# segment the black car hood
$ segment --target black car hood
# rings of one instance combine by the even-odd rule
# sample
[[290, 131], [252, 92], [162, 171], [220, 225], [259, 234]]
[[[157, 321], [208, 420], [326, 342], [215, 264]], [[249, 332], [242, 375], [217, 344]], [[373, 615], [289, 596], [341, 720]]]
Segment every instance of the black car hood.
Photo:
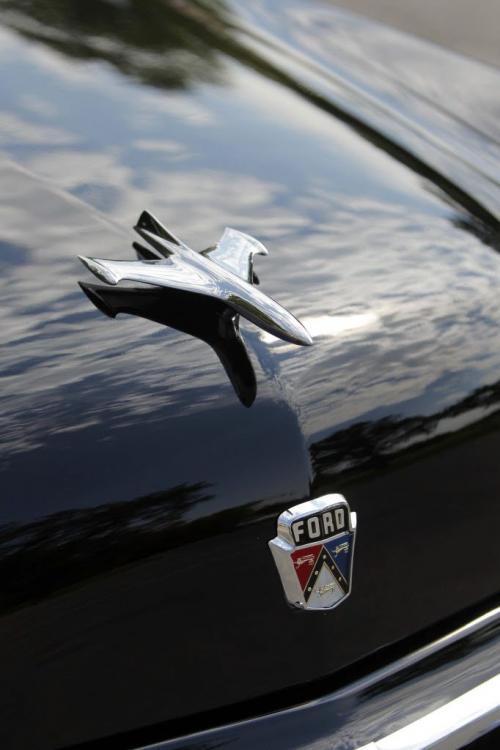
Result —
[[[168, 735], [168, 722], [323, 678], [493, 595], [498, 587], [496, 483], [500, 348], [500, 261], [498, 247], [495, 102], [468, 86], [464, 70], [491, 91], [499, 76], [491, 70], [318, 4], [234, 8], [224, 4], [111, 3], [1, 2], [0, 261], [2, 267], [0, 432], [2, 481], [0, 553], [4, 694], [0, 726], [3, 747], [56, 747], [153, 726]], [[239, 401], [215, 354], [202, 341], [131, 315], [109, 320], [92, 307], [76, 283], [86, 275], [75, 256], [132, 257], [129, 229], [146, 207], [196, 249], [213, 244], [227, 223], [255, 236], [269, 246], [270, 257], [255, 260], [262, 288], [302, 320], [316, 340], [313, 348], [296, 348], [243, 323], [242, 330], [256, 372], [257, 396], [249, 409]], [[351, 597], [333, 613], [310, 615], [287, 608], [268, 547], [280, 512], [294, 503], [331, 491], [344, 493], [360, 521]], [[461, 85], [461, 101], [442, 96], [444, 74]], [[433, 58], [432, 92], [422, 83]]]

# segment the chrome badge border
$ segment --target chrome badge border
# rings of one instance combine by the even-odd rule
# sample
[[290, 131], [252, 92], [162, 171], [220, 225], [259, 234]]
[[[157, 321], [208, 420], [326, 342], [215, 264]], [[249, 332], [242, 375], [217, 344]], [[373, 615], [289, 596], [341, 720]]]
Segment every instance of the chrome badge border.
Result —
[[[322, 612], [331, 611], [344, 602], [351, 593], [357, 524], [357, 513], [351, 512], [348, 502], [342, 494], [329, 494], [291, 507], [280, 514], [277, 523], [277, 536], [268, 542], [272, 554], [279, 573], [286, 598], [289, 604], [304, 611], [313, 612]], [[308, 541], [303, 544], [295, 544], [291, 526], [299, 520], [307, 518], [313, 515], [319, 515], [340, 507], [345, 508], [347, 519], [348, 530], [352, 535], [350, 564], [348, 582], [348, 590], [336, 603], [323, 607], [310, 607], [306, 601], [295, 568], [291, 555], [294, 552], [311, 546], [314, 542]], [[328, 537], [322, 538], [317, 543], [324, 543], [329, 542], [345, 534], [345, 529]]]

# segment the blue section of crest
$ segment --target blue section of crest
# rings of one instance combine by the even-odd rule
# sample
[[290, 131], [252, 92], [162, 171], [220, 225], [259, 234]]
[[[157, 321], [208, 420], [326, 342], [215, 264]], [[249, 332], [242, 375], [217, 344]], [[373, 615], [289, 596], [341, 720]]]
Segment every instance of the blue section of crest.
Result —
[[352, 532], [346, 532], [325, 543], [325, 547], [328, 549], [340, 571], [349, 582], [350, 568], [352, 556], [353, 534]]

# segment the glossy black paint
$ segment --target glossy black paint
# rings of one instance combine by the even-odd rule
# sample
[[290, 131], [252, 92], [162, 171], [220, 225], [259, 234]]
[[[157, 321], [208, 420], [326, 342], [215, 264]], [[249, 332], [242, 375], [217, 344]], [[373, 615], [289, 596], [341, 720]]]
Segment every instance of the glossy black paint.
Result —
[[80, 287], [96, 307], [109, 317], [113, 318], [120, 313], [135, 315], [172, 328], [198, 338], [210, 345], [216, 353], [228, 376], [237, 396], [243, 405], [251, 407], [258, 391], [254, 369], [239, 332], [239, 316], [220, 301], [206, 296], [195, 295], [179, 290], [110, 287], [80, 282]]
[[[365, 746], [392, 733], [470, 690], [496, 675], [500, 648], [500, 626], [498, 618], [474, 633], [442, 647], [438, 642], [429, 644], [429, 651], [420, 656], [418, 651], [410, 654], [386, 668], [374, 672], [316, 700], [254, 719], [154, 745], [159, 750], [210, 750], [222, 747], [232, 750], [249, 750], [259, 746], [272, 747], [278, 750], [327, 750], [333, 747], [348, 750]], [[491, 749], [496, 746], [490, 733]]]
[[[2, 160], [0, 164], [1, 361], [0, 635], [3, 683], [0, 718], [1, 748], [59, 747], [139, 730], [319, 680], [482, 601], [498, 593], [500, 312], [500, 266], [498, 233], [494, 96], [477, 102], [476, 90], [493, 91], [499, 75], [442, 53], [431, 92], [420, 91], [432, 51], [319, 5], [274, 7], [240, 6], [166, 3], [90, 4], [47, 2], [1, 3], [0, 62]], [[105, 319], [78, 290], [78, 253], [120, 259], [131, 238], [125, 230], [146, 205], [195, 247], [202, 248], [228, 224], [254, 235], [271, 249], [264, 266], [255, 261], [263, 290], [296, 312], [317, 341], [314, 347], [299, 350], [242, 324], [258, 391], [251, 409], [239, 402], [215, 355], [199, 340], [160, 326], [154, 298], [146, 316]], [[359, 521], [352, 594], [342, 606], [325, 616], [295, 612], [286, 606], [267, 545], [282, 509], [327, 490], [344, 492]], [[398, 62], [401, 79], [395, 80], [380, 60], [381, 47]], [[442, 80], [462, 80], [460, 102], [447, 96]], [[360, 42], [379, 65], [366, 67], [353, 48]], [[311, 64], [299, 60], [289, 49], [308, 54]], [[339, 41], [328, 53], [328, 32]], [[246, 375], [241, 391], [254, 387]]]

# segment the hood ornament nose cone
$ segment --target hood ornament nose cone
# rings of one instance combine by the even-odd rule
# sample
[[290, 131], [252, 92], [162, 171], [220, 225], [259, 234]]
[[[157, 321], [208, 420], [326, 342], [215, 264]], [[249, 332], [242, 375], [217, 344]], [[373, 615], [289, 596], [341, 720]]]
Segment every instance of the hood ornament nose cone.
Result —
[[[221, 349], [230, 342], [232, 351], [238, 341], [246, 356], [240, 351], [237, 357], [240, 365], [245, 358], [252, 367], [239, 333], [238, 318], [243, 317], [274, 336], [296, 345], [309, 346], [314, 342], [305, 327], [287, 310], [254, 286], [258, 282], [253, 269], [253, 255], [267, 255], [268, 251], [257, 239], [236, 230], [227, 228], [216, 245], [200, 253], [194, 251], [173, 234], [148, 212], [144, 210], [134, 228], [146, 245], [133, 243], [138, 259], [114, 261], [79, 256], [83, 264], [100, 280], [114, 289], [81, 283], [81, 288], [99, 309], [112, 317], [122, 311], [148, 318], [201, 338], [215, 348], [242, 401], [249, 401], [251, 397], [242, 398], [235, 384], [230, 355]], [[149, 285], [154, 289], [122, 287], [116, 288], [121, 281], [138, 282]]]

